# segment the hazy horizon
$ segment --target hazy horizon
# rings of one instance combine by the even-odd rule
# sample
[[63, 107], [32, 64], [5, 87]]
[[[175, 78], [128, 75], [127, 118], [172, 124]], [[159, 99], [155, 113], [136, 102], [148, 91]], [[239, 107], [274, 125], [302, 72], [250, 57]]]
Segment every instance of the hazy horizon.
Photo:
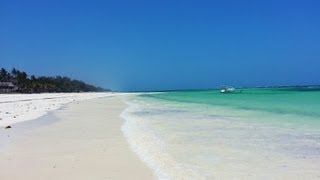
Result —
[[60, 75], [82, 80], [95, 85], [121, 91], [142, 91], [192, 89], [212, 89], [224, 84], [235, 86], [267, 86], [320, 84], [320, 53], [319, 49], [320, 45], [320, 3], [316, 1], [291, 1], [287, 0], [273, 1], [204, 1], [200, 2], [190, 1], [163, 1], [159, 2], [131, 1], [88, 1], [84, 0], [76, 1], [5, 0], [0, 2], [0, 66], [9, 69], [15, 67], [31, 74], [51, 76]]

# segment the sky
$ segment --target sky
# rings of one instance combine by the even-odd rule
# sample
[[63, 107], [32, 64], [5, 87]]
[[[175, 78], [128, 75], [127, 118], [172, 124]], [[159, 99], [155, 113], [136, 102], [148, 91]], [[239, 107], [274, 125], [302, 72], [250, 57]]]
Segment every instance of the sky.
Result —
[[90, 0], [0, 0], [0, 67], [11, 69], [15, 67], [31, 74], [48, 76], [61, 75], [83, 80], [94, 85], [121, 91], [169, 90], [178, 89], [204, 89], [215, 88], [221, 85], [246, 86], [293, 85], [320, 84], [320, 1], [314, 0], [224, 0], [183, 0], [179, 1], [169, 0], [155, 1]]

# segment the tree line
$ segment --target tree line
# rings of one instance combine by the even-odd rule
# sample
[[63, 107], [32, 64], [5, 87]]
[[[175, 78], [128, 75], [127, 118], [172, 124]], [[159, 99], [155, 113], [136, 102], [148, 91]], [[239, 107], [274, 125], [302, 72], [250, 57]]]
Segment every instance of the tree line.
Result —
[[26, 72], [18, 70], [15, 68], [12, 69], [11, 72], [7, 71], [5, 68], [1, 68], [0, 73], [0, 82], [7, 82], [11, 83], [17, 87], [16, 92], [21, 93], [33, 93], [56, 92], [97, 92], [110, 91], [109, 89], [105, 89], [100, 87], [96, 87], [92, 85], [87, 84], [84, 82], [79, 80], [75, 80], [68, 77], [56, 76], [55, 77], [41, 76], [37, 77], [33, 75], [29, 76]]

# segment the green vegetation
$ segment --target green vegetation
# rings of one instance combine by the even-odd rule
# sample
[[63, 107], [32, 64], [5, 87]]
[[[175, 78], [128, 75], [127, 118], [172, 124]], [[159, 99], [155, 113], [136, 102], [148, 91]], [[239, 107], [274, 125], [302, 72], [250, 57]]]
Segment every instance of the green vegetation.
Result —
[[86, 82], [70, 79], [72, 78], [58, 76], [54, 77], [49, 77], [43, 76], [37, 77], [33, 75], [29, 76], [26, 72], [20, 71], [14, 68], [9, 72], [5, 69], [1, 67], [0, 74], [0, 82], [9, 83], [15, 86], [13, 92], [24, 93], [32, 93], [55, 92], [97, 92], [110, 91], [109, 89], [105, 89], [91, 85], [84, 83]]

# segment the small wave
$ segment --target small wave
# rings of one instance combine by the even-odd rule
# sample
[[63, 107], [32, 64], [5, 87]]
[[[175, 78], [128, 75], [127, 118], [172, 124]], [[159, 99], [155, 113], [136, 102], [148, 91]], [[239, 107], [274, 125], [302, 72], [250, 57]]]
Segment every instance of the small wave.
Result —
[[151, 128], [149, 128], [145, 120], [143, 117], [137, 116], [137, 112], [144, 110], [140, 105], [127, 101], [126, 103], [130, 106], [122, 112], [121, 117], [124, 121], [123, 125], [121, 129], [129, 144], [132, 150], [138, 155], [140, 159], [148, 165], [154, 172], [155, 176], [159, 179], [174, 179], [178, 178], [189, 179], [193, 177], [197, 176], [194, 171], [186, 167], [172, 158], [170, 154], [166, 150], [166, 142], [161, 139]]
[[[202, 104], [179, 103], [139, 96], [132, 99], [127, 99], [128, 108], [123, 111], [121, 116], [124, 120], [122, 131], [132, 149], [142, 161], [146, 163], [154, 172], [155, 176], [159, 179], [231, 179], [235, 178], [252, 179], [259, 179], [263, 178], [272, 179], [276, 177], [296, 177], [311, 171], [297, 171], [304, 167], [316, 172], [309, 175], [315, 177], [319, 175], [318, 170], [319, 150], [319, 131], [318, 126], [311, 126], [306, 123], [312, 121], [309, 116], [305, 116], [300, 123], [300, 116], [256, 111], [251, 109], [247, 110], [231, 109], [227, 107], [213, 106]], [[296, 172], [295, 174], [282, 172], [281, 168], [287, 169], [286, 172]]]

